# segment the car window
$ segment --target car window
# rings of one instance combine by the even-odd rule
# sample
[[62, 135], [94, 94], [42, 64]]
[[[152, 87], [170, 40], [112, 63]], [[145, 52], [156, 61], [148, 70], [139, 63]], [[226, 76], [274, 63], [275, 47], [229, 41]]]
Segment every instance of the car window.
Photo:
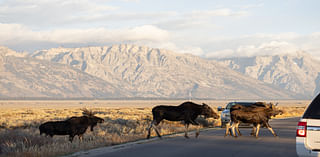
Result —
[[233, 103], [228, 103], [227, 107], [225, 108], [228, 109], [229, 109], [236, 104], [239, 104], [245, 106], [249, 106], [255, 103], [253, 102], [231, 102]]
[[303, 118], [316, 119], [320, 119], [320, 94], [315, 98], [314, 99], [308, 107], [303, 116]]
[[244, 106], [252, 106], [250, 105], [254, 104], [254, 102], [243, 102], [239, 103], [236, 103]]
[[226, 109], [230, 109], [234, 104], [235, 103], [228, 103]]

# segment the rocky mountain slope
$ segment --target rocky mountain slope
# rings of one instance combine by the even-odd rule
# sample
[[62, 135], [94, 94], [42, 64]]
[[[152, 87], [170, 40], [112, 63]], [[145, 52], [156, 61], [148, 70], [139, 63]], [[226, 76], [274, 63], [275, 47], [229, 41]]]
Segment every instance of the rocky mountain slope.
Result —
[[30, 55], [30, 57], [68, 65], [87, 73], [100, 78], [130, 93], [135, 97], [156, 97], [179, 98], [184, 98], [191, 97], [195, 98], [238, 99], [286, 99], [296, 97], [289, 92], [250, 77], [245, 76], [226, 67], [221, 65], [215, 61], [207, 60], [191, 55], [175, 53], [167, 50], [150, 48], [141, 46], [129, 45], [115, 45], [107, 47], [61, 48], [55, 48], [47, 50], [38, 51]]
[[126, 97], [130, 96], [129, 94], [116, 88], [111, 84], [99, 78], [92, 76], [77, 69], [72, 68], [69, 66], [61, 64], [53, 63], [43, 60], [39, 60], [27, 57], [22, 57], [26, 55], [18, 53], [6, 48], [2, 47], [0, 49], [0, 97], [4, 98], [13, 97], [41, 97], [64, 98], [89, 97], [101, 97], [105, 98], [122, 97]]
[[220, 59], [219, 61], [232, 69], [242, 73], [253, 78], [260, 80], [264, 82], [273, 84], [282, 88], [282, 89], [286, 89], [304, 96], [308, 98], [312, 97], [320, 92], [320, 62], [307, 53], [303, 52], [297, 52], [293, 54], [288, 54], [269, 56], [241, 57], [243, 58], [230, 58]]

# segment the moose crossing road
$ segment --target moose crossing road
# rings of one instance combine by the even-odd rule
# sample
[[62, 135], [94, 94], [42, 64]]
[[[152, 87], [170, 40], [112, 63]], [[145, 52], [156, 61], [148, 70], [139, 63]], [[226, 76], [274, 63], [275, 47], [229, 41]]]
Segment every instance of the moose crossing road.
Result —
[[260, 129], [260, 136], [257, 140], [254, 136], [250, 136], [251, 128], [239, 128], [243, 135], [237, 138], [229, 137], [224, 137], [225, 130], [221, 128], [210, 129], [202, 131], [198, 139], [194, 138], [194, 133], [189, 135], [191, 139], [185, 139], [183, 135], [174, 137], [164, 137], [162, 140], [154, 138], [149, 141], [137, 142], [135, 144], [114, 146], [113, 149], [109, 147], [100, 149], [96, 151], [83, 152], [75, 156], [104, 157], [199, 157], [242, 157], [296, 157], [295, 140], [295, 130], [299, 118], [291, 118], [289, 119], [278, 119], [272, 120], [269, 122], [279, 137], [275, 137], [265, 128]]

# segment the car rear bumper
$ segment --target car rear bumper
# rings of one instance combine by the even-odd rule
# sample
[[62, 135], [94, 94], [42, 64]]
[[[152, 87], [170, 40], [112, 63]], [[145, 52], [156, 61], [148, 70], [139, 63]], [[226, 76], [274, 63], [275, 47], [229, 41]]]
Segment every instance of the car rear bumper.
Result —
[[320, 157], [320, 151], [314, 151], [309, 148], [305, 145], [305, 141], [306, 142], [304, 137], [296, 137], [296, 151], [298, 156], [301, 157]]

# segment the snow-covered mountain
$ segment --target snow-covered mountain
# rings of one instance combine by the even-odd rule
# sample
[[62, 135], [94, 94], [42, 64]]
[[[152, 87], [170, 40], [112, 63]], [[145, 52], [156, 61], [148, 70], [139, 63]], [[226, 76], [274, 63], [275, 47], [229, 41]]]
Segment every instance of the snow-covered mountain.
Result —
[[112, 45], [114, 46], [96, 47], [70, 48], [55, 48], [47, 50], [37, 51], [29, 56], [34, 58], [64, 64], [75, 68], [111, 83], [117, 87], [130, 93], [135, 97], [156, 97], [179, 98], [184, 98], [191, 97], [195, 98], [238, 99], [285, 99], [296, 97], [291, 93], [274, 86], [244, 75], [228, 68], [215, 61], [203, 59], [192, 55], [175, 53], [167, 50], [150, 48], [142, 46], [128, 45]]
[[260, 80], [264, 82], [273, 84], [280, 87], [305, 96], [309, 99], [320, 92], [320, 62], [309, 54], [301, 51], [296, 53], [268, 56], [243, 57], [239, 58], [227, 58], [221, 59], [218, 61], [232, 69], [242, 73], [253, 78]]
[[43, 60], [39, 60], [28, 57], [22, 57], [26, 55], [15, 52], [7, 48], [1, 47], [0, 50], [0, 97], [4, 98], [15, 97], [40, 97], [63, 98], [90, 97], [101, 97], [105, 98], [126, 97], [131, 96], [127, 93], [118, 89], [111, 84], [99, 78], [90, 75], [79, 70], [66, 65], [53, 63]]

